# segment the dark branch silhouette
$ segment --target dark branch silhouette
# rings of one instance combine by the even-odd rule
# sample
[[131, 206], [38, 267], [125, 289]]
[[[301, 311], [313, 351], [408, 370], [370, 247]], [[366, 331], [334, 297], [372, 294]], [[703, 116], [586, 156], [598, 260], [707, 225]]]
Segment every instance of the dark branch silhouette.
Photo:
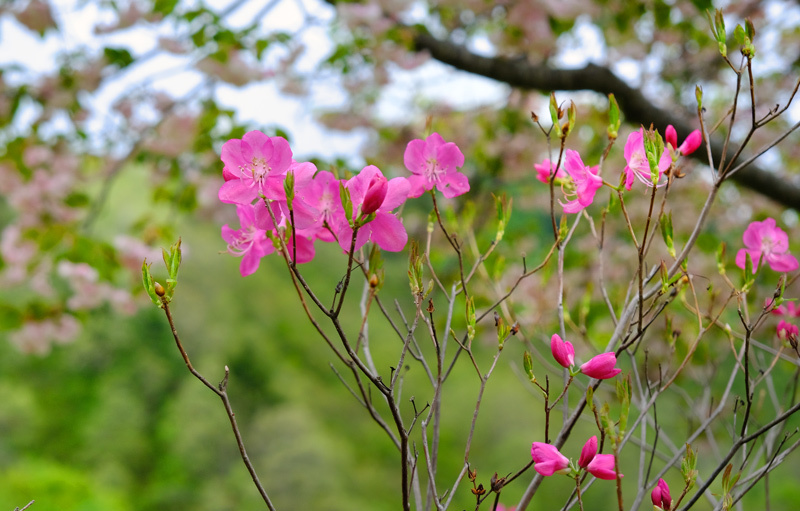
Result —
[[[564, 91], [587, 90], [605, 94], [614, 93], [626, 122], [635, 125], [652, 125], [663, 133], [667, 125], [672, 124], [680, 136], [686, 136], [693, 128], [687, 120], [671, 112], [658, 107], [639, 90], [631, 87], [607, 68], [591, 64], [579, 69], [556, 69], [541, 65], [535, 65], [522, 60], [499, 57], [484, 57], [471, 52], [461, 45], [438, 39], [426, 33], [417, 33], [414, 39], [416, 51], [429, 51], [434, 59], [463, 71], [487, 77], [523, 89], [546, 91]], [[769, 172], [755, 165], [751, 164], [732, 175], [733, 180], [785, 206], [800, 210], [800, 187], [778, 174]], [[714, 162], [719, 162], [723, 149], [723, 141], [712, 136], [711, 145]], [[707, 164], [706, 151], [696, 151], [692, 156]], [[727, 154], [728, 161], [736, 152], [736, 146], [729, 144]]]

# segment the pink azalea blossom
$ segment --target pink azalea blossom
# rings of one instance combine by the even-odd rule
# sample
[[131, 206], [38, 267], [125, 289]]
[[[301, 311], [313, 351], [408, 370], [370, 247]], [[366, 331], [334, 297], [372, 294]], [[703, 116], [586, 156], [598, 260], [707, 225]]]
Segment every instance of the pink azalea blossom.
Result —
[[551, 476], [557, 473], [565, 474], [569, 472], [569, 460], [559, 452], [557, 448], [549, 444], [540, 442], [532, 442], [531, 455], [534, 462], [534, 469], [543, 476]]
[[760, 261], [769, 265], [772, 270], [779, 272], [788, 272], [796, 270], [800, 265], [795, 257], [788, 253], [789, 247], [788, 235], [783, 230], [776, 226], [776, 222], [772, 217], [761, 221], [752, 222], [743, 233], [743, 240], [745, 247], [737, 252], [735, 263], [740, 268], [745, 269], [746, 256], [749, 252], [753, 265], [753, 273], [755, 273]]
[[222, 237], [228, 244], [227, 252], [235, 256], [241, 256], [240, 272], [242, 276], [250, 275], [258, 269], [262, 257], [274, 251], [272, 243], [266, 236], [266, 230], [257, 228], [254, 207], [253, 205], [237, 205], [237, 213], [242, 227], [238, 230], [233, 230], [227, 224], [222, 227]]
[[702, 143], [702, 135], [699, 129], [691, 132], [679, 147], [677, 143], [677, 134], [675, 129], [672, 125], [668, 125], [665, 134], [665, 139], [668, 145], [681, 154], [685, 156], [690, 154], [699, 148]]
[[[402, 221], [390, 212], [403, 204], [408, 197], [410, 186], [407, 179], [400, 177], [389, 180], [386, 184], [386, 191], [383, 199], [374, 211], [375, 218], [360, 227], [357, 236], [354, 250], [360, 249], [367, 241], [371, 241], [386, 251], [396, 252], [403, 249], [407, 241], [408, 237]], [[366, 199], [371, 201], [366, 203], [368, 209], [373, 207], [381, 192], [372, 186], [383, 187], [376, 183], [385, 178], [378, 167], [371, 165], [364, 168], [360, 173], [349, 180], [345, 185], [349, 192], [353, 207], [353, 221], [359, 220], [359, 216], [363, 212]], [[347, 252], [350, 248], [353, 231], [348, 222], [343, 222], [337, 234], [340, 246]]]
[[[775, 307], [770, 312], [775, 315], [783, 316], [785, 315], [791, 317], [800, 317], [800, 306], [797, 306], [794, 301], [785, 301], [782, 305]], [[765, 307], [771, 306], [773, 299], [768, 297], [765, 301]]]
[[[627, 164], [624, 170], [626, 177], [625, 186], [626, 190], [631, 190], [635, 178], [651, 188], [653, 185], [650, 167], [646, 155], [644, 141], [644, 127], [639, 130], [629, 135], [624, 148], [624, 156]], [[659, 175], [659, 181], [663, 174], [670, 166], [672, 162], [669, 152], [665, 150], [662, 154], [658, 163]]]
[[592, 460], [593, 460], [597, 453], [598, 445], [597, 437], [593, 436], [586, 442], [581, 451], [581, 454], [578, 463], [579, 467], [586, 468]]
[[587, 362], [580, 366], [580, 371], [590, 377], [597, 379], [609, 379], [614, 377], [621, 372], [621, 369], [615, 367], [616, 363], [616, 357], [614, 352], [608, 352], [596, 356]]
[[328, 242], [334, 241], [334, 233], [338, 233], [341, 226], [347, 224], [340, 198], [339, 187], [340, 182], [330, 171], [318, 171], [312, 180], [304, 182], [297, 181], [295, 187], [296, 201], [299, 197], [316, 213], [312, 225], [308, 228], [309, 234], [313, 233], [313, 237]]
[[571, 199], [568, 203], [559, 202], [563, 207], [565, 213], [576, 213], [587, 207], [591, 204], [598, 189], [602, 187], [603, 181], [599, 175], [599, 166], [591, 167], [584, 165], [578, 152], [573, 150], [567, 149], [565, 153], [565, 169], [571, 178], [574, 186], [562, 185], [566, 197]]
[[[587, 471], [598, 479], [609, 480], [613, 480], [617, 478], [617, 474], [615, 468], [615, 458], [613, 454], [596, 454], [586, 467]], [[619, 477], [624, 477], [621, 473]]]
[[574, 365], [574, 350], [573, 345], [569, 342], [563, 341], [558, 334], [554, 334], [551, 338], [551, 351], [554, 358], [562, 367], [569, 368]]
[[656, 487], [651, 491], [651, 500], [655, 508], [664, 511], [670, 511], [672, 504], [672, 499], [670, 493], [669, 487], [663, 479], [659, 479]]
[[225, 182], [219, 190], [219, 198], [222, 202], [238, 204], [250, 204], [262, 194], [270, 199], [280, 199], [275, 190], [282, 189], [282, 182], [287, 171], [293, 163], [291, 150], [287, 141], [281, 137], [270, 137], [259, 131], [250, 131], [240, 139], [228, 140], [222, 147], [221, 158], [224, 163], [223, 175]]
[[412, 140], [407, 146], [404, 155], [404, 163], [406, 167], [413, 175], [407, 179], [410, 185], [409, 197], [418, 197], [435, 186], [446, 198], [452, 198], [468, 192], [470, 188], [467, 176], [456, 169], [464, 165], [464, 156], [456, 144], [451, 142], [447, 142], [437, 133], [433, 133], [424, 140], [420, 139]]
[[[552, 170], [555, 164], [548, 159], [546, 159], [540, 164], [534, 164], [534, 167], [537, 172], [537, 179], [546, 184], [549, 184]], [[554, 179], [563, 179], [567, 177], [567, 175], [561, 167], [555, 173]]]
[[777, 335], [780, 340], [785, 341], [793, 338], [796, 339], [800, 334], [800, 329], [795, 325], [788, 322], [784, 320], [780, 320], [777, 326]]

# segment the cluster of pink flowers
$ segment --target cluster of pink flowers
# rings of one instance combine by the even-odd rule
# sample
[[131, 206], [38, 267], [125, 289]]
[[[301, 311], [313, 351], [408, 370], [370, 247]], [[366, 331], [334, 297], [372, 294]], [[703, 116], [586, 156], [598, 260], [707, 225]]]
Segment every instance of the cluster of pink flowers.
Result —
[[467, 177], [456, 169], [464, 164], [463, 154], [454, 143], [445, 142], [439, 134], [433, 133], [424, 140], [412, 140], [407, 147], [403, 160], [413, 176], [387, 179], [378, 167], [370, 165], [348, 180], [339, 180], [330, 171], [318, 171], [313, 163], [295, 161], [287, 141], [280, 137], [270, 137], [259, 131], [250, 131], [240, 139], [229, 140], [223, 145], [221, 159], [225, 165], [223, 171], [224, 184], [220, 188], [218, 196], [222, 202], [235, 204], [240, 223], [239, 230], [223, 225], [222, 234], [230, 254], [242, 257], [240, 272], [244, 276], [254, 273], [259, 266], [261, 258], [277, 250], [273, 239], [284, 235], [289, 257], [296, 257], [296, 262], [304, 263], [314, 259], [314, 241], [338, 242], [343, 250], [359, 250], [368, 240], [387, 251], [401, 251], [407, 242], [407, 234], [401, 220], [392, 212], [410, 197], [416, 197], [435, 187], [450, 199], [469, 191]]
[[[547, 185], [552, 178], [554, 183], [559, 185], [568, 201], [564, 202], [559, 201], [565, 213], [578, 213], [592, 203], [596, 193], [603, 184], [599, 166], [590, 167], [584, 164], [578, 152], [567, 148], [563, 167], [554, 168], [555, 164], [546, 158], [541, 164], [534, 164], [537, 179]], [[655, 186], [645, 146], [645, 132], [643, 127], [629, 135], [624, 148], [624, 156], [626, 161], [625, 174], [625, 189], [630, 190], [636, 179], [651, 187]], [[667, 144], [658, 160], [658, 177], [655, 181], [659, 187], [661, 178], [679, 156], [691, 154], [702, 144], [702, 136], [699, 130], [694, 130], [678, 147], [676, 129], [671, 125], [666, 128], [665, 140]]]
[[[566, 474], [577, 475], [581, 470], [585, 470], [599, 479], [614, 480], [618, 477], [615, 469], [615, 458], [613, 454], [597, 454], [598, 446], [597, 436], [592, 436], [583, 447], [578, 461], [577, 468], [554, 446], [546, 443], [538, 442], [532, 442], [531, 454], [534, 464], [534, 469], [543, 476], [551, 476], [555, 474]], [[624, 477], [620, 473], [619, 477]]]
[[767, 263], [772, 270], [779, 272], [788, 272], [796, 270], [800, 267], [797, 258], [789, 253], [789, 244], [788, 235], [781, 228], [777, 227], [776, 222], [772, 217], [767, 219], [750, 223], [744, 232], [743, 237], [744, 248], [738, 251], [735, 260], [736, 265], [741, 269], [745, 269], [746, 255], [749, 254], [752, 262], [752, 270], [754, 274], [761, 263]]
[[[614, 377], [621, 372], [621, 369], [616, 367], [616, 357], [613, 351], [597, 355], [579, 367], [577, 372], [582, 373], [592, 378], [599, 379], [609, 379]], [[570, 342], [562, 340], [558, 334], [554, 334], [551, 338], [551, 351], [554, 358], [561, 366], [568, 369], [572, 372], [575, 364], [574, 359], [574, 347]]]

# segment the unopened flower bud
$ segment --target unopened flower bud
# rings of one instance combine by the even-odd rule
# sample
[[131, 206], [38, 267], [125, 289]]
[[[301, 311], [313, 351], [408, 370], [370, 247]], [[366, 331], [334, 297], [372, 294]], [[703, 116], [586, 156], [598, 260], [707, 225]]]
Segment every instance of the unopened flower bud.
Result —
[[376, 174], [371, 179], [363, 200], [361, 211], [362, 215], [368, 215], [378, 210], [385, 200], [388, 189], [388, 181], [382, 174]]
[[155, 294], [161, 297], [165, 296], [166, 292], [165, 288], [159, 283], [155, 281], [154, 286]]

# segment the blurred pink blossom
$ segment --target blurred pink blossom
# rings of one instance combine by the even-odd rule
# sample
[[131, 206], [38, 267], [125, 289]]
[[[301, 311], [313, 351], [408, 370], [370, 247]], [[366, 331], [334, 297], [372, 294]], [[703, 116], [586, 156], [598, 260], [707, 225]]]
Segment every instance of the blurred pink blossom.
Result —
[[752, 222], [745, 230], [743, 236], [743, 241], [745, 248], [739, 250], [734, 261], [739, 268], [744, 269], [746, 261], [746, 254], [750, 255], [752, 261], [753, 273], [755, 273], [760, 264], [767, 263], [772, 270], [779, 272], [790, 272], [796, 270], [800, 265], [795, 257], [789, 253], [789, 244], [788, 235], [776, 225], [776, 221], [772, 217], [764, 220]]
[[591, 167], [584, 165], [578, 152], [573, 150], [567, 149], [565, 153], [565, 163], [564, 167], [573, 182], [569, 184], [562, 180], [562, 188], [566, 198], [570, 199], [568, 203], [559, 202], [562, 206], [565, 213], [575, 213], [579, 212], [591, 204], [598, 189], [603, 186], [603, 181], [599, 175], [599, 166]]

